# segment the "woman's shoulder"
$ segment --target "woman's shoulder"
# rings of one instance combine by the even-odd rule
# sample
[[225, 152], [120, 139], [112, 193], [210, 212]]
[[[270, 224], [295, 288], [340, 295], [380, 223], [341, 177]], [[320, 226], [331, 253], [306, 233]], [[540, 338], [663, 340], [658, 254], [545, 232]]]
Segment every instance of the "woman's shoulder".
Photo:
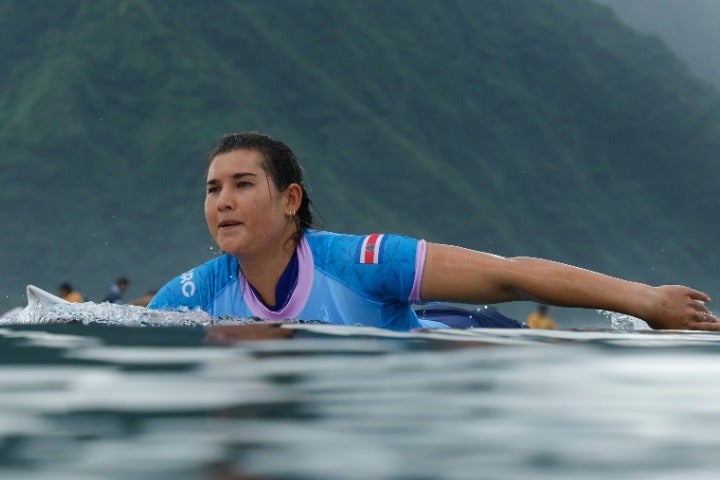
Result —
[[155, 296], [147, 308], [164, 309], [184, 306], [191, 308], [199, 307], [203, 309], [209, 308], [209, 304], [215, 296], [217, 292], [230, 283], [237, 280], [237, 259], [230, 254], [222, 254], [177, 276], [166, 283]]
[[357, 242], [361, 242], [376, 238], [383, 239], [391, 239], [416, 241], [418, 240], [401, 234], [393, 233], [383, 233], [381, 232], [356, 234], [346, 233], [341, 233], [322, 230], [316, 230], [308, 229], [305, 233], [304, 237], [309, 241], [320, 242], [340, 241]]
[[195, 283], [202, 281], [212, 281], [219, 278], [226, 279], [236, 276], [238, 269], [238, 262], [236, 258], [229, 254], [224, 253], [211, 259], [178, 275], [167, 283], [167, 285], [177, 285], [182, 286], [191, 281]]
[[305, 237], [314, 256], [319, 257], [329, 254], [336, 256], [341, 256], [349, 260], [354, 259], [354, 263], [360, 264], [371, 263], [383, 263], [386, 251], [394, 255], [400, 250], [405, 250], [414, 255], [418, 240], [413, 238], [391, 233], [352, 234], [313, 230], [306, 232]]
[[313, 251], [330, 250], [342, 250], [358, 248], [363, 242], [367, 242], [368, 238], [372, 237], [385, 236], [382, 234], [353, 234], [316, 230], [308, 230], [305, 235], [307, 241]]

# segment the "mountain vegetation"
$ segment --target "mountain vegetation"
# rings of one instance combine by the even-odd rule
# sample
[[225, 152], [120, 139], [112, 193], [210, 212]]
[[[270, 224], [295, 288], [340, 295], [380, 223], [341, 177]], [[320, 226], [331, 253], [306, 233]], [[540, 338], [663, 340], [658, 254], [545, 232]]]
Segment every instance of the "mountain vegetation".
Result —
[[69, 0], [43, 3], [0, 0], [0, 120], [2, 249], [0, 253], [0, 306], [20, 305], [27, 282], [53, 291], [65, 279], [96, 301], [119, 274], [131, 278], [129, 297], [136, 296], [216, 254], [203, 219], [205, 154], [226, 131], [262, 130], [290, 144], [305, 167], [310, 193], [326, 229], [353, 232], [389, 231], [509, 255], [541, 256], [651, 283], [684, 283], [719, 294], [714, 275], [720, 264], [714, 252], [718, 237], [716, 182], [720, 176], [720, 93], [692, 73], [659, 39], [638, 34], [621, 23], [609, 8], [584, 0], [427, 0], [251, 1]]
[[601, 4], [610, 6], [620, 19], [639, 32], [658, 36], [664, 42], [701, 77], [713, 83], [716, 87], [720, 87], [720, 58], [716, 51], [720, 41], [720, 2], [714, 0], [593, 0]]

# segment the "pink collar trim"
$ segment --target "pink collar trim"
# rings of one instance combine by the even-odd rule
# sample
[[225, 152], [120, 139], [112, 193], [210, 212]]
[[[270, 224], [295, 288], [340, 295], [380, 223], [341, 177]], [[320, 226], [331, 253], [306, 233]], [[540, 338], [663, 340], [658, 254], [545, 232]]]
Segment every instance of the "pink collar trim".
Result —
[[241, 271], [238, 273], [244, 301], [253, 315], [257, 317], [269, 320], [280, 320], [293, 319], [297, 318], [305, 306], [309, 297], [313, 282], [314, 276], [314, 265], [311, 251], [305, 238], [303, 235], [297, 248], [298, 264], [298, 274], [297, 283], [293, 291], [287, 304], [282, 310], [275, 311], [269, 310], [255, 294]]

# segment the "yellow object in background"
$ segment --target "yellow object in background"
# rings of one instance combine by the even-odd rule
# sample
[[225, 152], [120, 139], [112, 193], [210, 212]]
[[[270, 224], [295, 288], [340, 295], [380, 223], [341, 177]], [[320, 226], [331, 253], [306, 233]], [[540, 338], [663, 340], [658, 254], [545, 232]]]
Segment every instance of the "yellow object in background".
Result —
[[539, 305], [537, 310], [529, 315], [527, 320], [527, 324], [530, 328], [537, 329], [556, 329], [556, 325], [554, 320], [547, 315], [548, 307], [545, 305]]

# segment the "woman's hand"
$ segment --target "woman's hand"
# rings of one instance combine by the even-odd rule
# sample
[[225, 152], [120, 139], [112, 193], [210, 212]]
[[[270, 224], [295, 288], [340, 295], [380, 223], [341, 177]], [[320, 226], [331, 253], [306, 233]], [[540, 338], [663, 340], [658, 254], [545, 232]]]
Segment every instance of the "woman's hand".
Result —
[[653, 287], [647, 303], [646, 310], [641, 317], [654, 329], [710, 330], [715, 331], [720, 331], [720, 323], [704, 304], [710, 301], [710, 297], [702, 292], [683, 286], [670, 285]]
[[207, 334], [205, 338], [206, 342], [213, 343], [225, 344], [243, 341], [272, 340], [291, 338], [294, 334], [293, 330], [282, 328], [280, 323], [267, 323], [264, 322], [260, 323], [216, 326], [208, 328]]

